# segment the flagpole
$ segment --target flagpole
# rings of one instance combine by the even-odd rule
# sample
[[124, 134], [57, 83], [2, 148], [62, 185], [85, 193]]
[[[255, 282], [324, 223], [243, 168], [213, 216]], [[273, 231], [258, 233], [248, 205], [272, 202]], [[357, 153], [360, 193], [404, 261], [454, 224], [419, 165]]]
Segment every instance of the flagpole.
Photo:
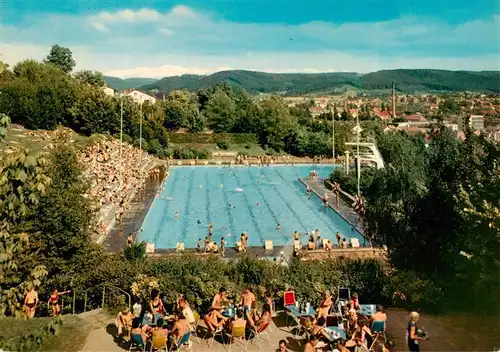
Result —
[[142, 126], [143, 120], [142, 103], [140, 105], [140, 138], [139, 142], [140, 146], [140, 157], [139, 168], [141, 167], [142, 163]]
[[357, 190], [358, 198], [360, 195], [360, 173], [361, 175], [360, 166], [361, 168], [359, 151], [360, 136], [360, 132], [359, 119], [357, 115], [356, 117], [357, 137], [357, 161], [356, 159], [357, 167]]
[[335, 130], [334, 126], [335, 120], [335, 114], [336, 113], [332, 112], [332, 150], [333, 162], [332, 160], [333, 166], [333, 170], [335, 170]]
[[122, 188], [123, 186], [123, 159], [122, 155], [123, 133], [123, 95], [121, 99], [120, 118], [120, 181]]

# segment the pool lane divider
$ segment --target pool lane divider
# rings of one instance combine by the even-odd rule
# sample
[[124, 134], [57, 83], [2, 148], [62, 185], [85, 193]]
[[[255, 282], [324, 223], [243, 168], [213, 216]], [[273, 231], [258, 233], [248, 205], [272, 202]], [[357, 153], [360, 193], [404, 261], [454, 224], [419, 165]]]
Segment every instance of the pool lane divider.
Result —
[[[249, 200], [244, 191], [242, 192], [241, 193], [244, 198], [245, 198], [246, 204], [250, 214], [252, 223], [253, 224], [255, 229], [261, 240], [261, 243], [264, 244], [264, 239], [259, 224], [256, 219], [256, 217], [253, 211], [253, 207], [251, 207]], [[241, 181], [237, 175], [237, 173], [234, 173], [234, 176], [238, 184], [239, 188], [243, 188], [242, 187]]]
[[[360, 235], [362, 239], [367, 240], [366, 236], [350, 221], [338, 211], [328, 202], [328, 204], [329, 208], [336, 212], [336, 213], [350, 225], [351, 225], [352, 229]], [[313, 187], [311, 187], [312, 192], [321, 200], [322, 199], [322, 195], [318, 194], [316, 190], [315, 191]], [[308, 186], [307, 182], [298, 177], [298, 181], [306, 187]]]
[[[260, 185], [261, 184], [257, 185], [257, 190], [263, 202], [267, 207], [268, 208], [271, 215], [275, 221], [276, 224], [280, 223], [279, 219], [278, 218], [266, 198], [262, 192]], [[252, 174], [250, 168], [248, 168], [247, 171], [250, 177], [250, 178], [254, 184], [257, 184], [255, 179]]]
[[[234, 238], [236, 243], [237, 237], [236, 228], [233, 216], [232, 215], [231, 209], [229, 206], [229, 202], [225, 187], [220, 189], [222, 191], [225, 203], [231, 228], [231, 236]], [[223, 183], [224, 185], [224, 180], [222, 171], [219, 173], [219, 177], [222, 185]]]
[[[162, 209], [161, 208], [160, 215], [161, 217], [158, 225], [156, 228], [154, 235], [152, 237], [152, 243], [154, 243], [156, 248], [159, 238], [160, 234], [160, 230], [164, 228], [166, 220], [168, 219], [168, 216], [170, 212], [170, 206], [172, 202], [173, 201], [166, 201], [166, 205], [167, 206]], [[179, 178], [180, 177], [174, 177], [173, 181], [172, 182], [172, 190], [174, 190]], [[168, 181], [168, 179], [164, 181], [164, 182], [160, 187], [164, 186], [163, 187], [164, 191], [166, 191], [166, 184]], [[153, 203], [148, 211], [149, 212], [153, 208], [154, 204]], [[158, 200], [160, 199], [155, 199], [154, 202]], [[170, 178], [172, 178], [171, 175]]]
[[210, 189], [209, 184], [208, 173], [205, 173], [205, 184], [206, 192], [205, 190], [206, 196], [206, 213], [207, 223], [210, 223], [211, 221], [210, 206], [210, 198], [211, 200], [210, 193]]
[[[280, 199], [284, 202], [286, 206], [293, 215], [297, 220], [302, 227], [304, 231], [309, 232], [309, 231], [306, 226], [298, 215], [295, 211], [288, 203], [284, 198], [280, 191], [279, 191], [274, 183], [272, 183], [267, 174], [263, 174], [276, 193]], [[286, 179], [285, 182], [287, 182]]]
[[[322, 221], [325, 226], [330, 232], [334, 233], [338, 231], [336, 228], [332, 227], [332, 221], [327, 221], [324, 217], [320, 216], [317, 217]], [[305, 203], [309, 209], [315, 213], [318, 212], [318, 209], [314, 208], [314, 206], [310, 203], [312, 202], [305, 202]], [[290, 182], [286, 180], [277, 169], [274, 169], [275, 173], [283, 180], [286, 182]]]
[[190, 219], [189, 212], [191, 204], [191, 198], [194, 187], [194, 178], [193, 176], [194, 172], [194, 168], [193, 168], [190, 174], [189, 179], [189, 183], [185, 201], [184, 211], [179, 215], [184, 218], [183, 219], [183, 225], [181, 235], [181, 237], [177, 240], [185, 243], [185, 238], [187, 234], [187, 230], [189, 223]]

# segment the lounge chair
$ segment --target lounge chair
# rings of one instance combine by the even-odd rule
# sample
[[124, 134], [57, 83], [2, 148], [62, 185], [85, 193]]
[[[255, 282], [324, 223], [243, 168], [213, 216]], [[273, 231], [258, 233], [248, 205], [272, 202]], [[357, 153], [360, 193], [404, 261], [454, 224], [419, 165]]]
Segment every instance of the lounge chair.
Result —
[[191, 350], [190, 337], [192, 332], [190, 331], [189, 331], [178, 339], [179, 340], [174, 340], [169, 350], [170, 351], [178, 350], [184, 346], [187, 346], [188, 350]]
[[229, 351], [231, 350], [231, 346], [233, 342], [239, 341], [243, 343], [246, 352], [248, 349], [248, 343], [246, 339], [246, 327], [244, 326], [239, 326], [237, 327], [233, 327], [231, 333], [227, 333], [227, 335], [229, 339]]
[[[268, 344], [269, 343], [271, 342], [267, 334], [267, 329], [270, 323], [266, 323], [261, 326], [260, 327], [257, 331], [251, 331], [250, 335], [251, 343], [257, 342], [259, 345], [259, 350], [263, 349], [262, 348], [261, 340], [265, 340]], [[266, 337], [265, 339], [263, 338]]]
[[131, 336], [129, 348], [129, 351], [142, 351], [144, 352], [146, 348], [146, 342], [145, 344], [143, 340], [141, 334], [136, 334], [132, 333]]

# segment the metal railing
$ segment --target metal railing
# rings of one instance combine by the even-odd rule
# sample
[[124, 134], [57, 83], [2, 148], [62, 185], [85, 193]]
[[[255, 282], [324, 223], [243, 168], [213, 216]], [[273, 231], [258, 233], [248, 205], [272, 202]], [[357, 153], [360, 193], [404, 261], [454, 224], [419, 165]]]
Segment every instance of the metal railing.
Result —
[[[72, 291], [73, 295], [72, 296], [70, 305], [72, 306], [71, 309], [72, 314], [76, 314], [76, 306], [77, 296], [83, 294], [83, 312], [86, 312], [88, 304], [89, 298], [89, 293], [97, 293], [96, 291], [102, 287], [101, 302], [96, 306], [99, 308], [104, 308], [106, 305], [106, 292], [111, 291], [108, 289], [113, 289], [119, 291], [121, 294], [126, 296], [128, 304], [128, 308], [131, 309], [131, 295], [124, 290], [118, 287], [111, 285], [106, 284], [102, 284], [83, 291]], [[63, 311], [65, 306], [65, 300], [63, 295], [61, 301], [61, 311]]]

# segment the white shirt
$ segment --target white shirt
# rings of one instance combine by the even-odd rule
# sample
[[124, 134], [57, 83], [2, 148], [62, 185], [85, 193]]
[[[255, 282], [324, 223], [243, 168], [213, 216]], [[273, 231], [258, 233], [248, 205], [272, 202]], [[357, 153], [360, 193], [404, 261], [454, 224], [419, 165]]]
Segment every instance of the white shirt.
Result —
[[142, 310], [142, 306], [141, 304], [136, 302], [132, 307], [133, 315], [135, 318], [141, 317], [140, 316]]
[[195, 323], [195, 318], [193, 313], [190, 307], [187, 307], [182, 310], [182, 312], [183, 314], [190, 325], [194, 325]]

